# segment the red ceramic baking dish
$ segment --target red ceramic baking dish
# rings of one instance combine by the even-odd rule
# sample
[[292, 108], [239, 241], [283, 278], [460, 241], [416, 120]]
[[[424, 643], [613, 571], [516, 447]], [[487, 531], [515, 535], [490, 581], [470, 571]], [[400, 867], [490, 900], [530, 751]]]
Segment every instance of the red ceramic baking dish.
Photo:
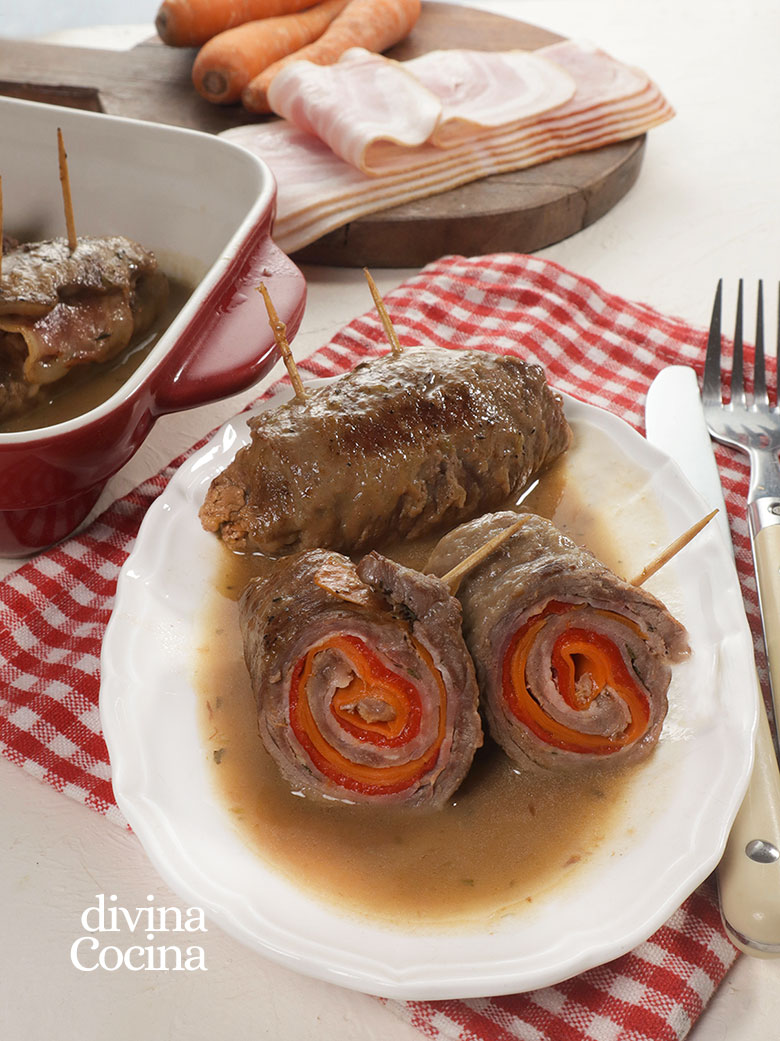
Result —
[[57, 129], [61, 129], [65, 144], [76, 233], [91, 236], [124, 235], [155, 253], [160, 267], [179, 287], [183, 304], [137, 369], [106, 399], [81, 414], [36, 429], [0, 432], [0, 556], [26, 556], [69, 535], [90, 512], [107, 480], [129, 460], [159, 416], [221, 399], [253, 385], [271, 368], [278, 355], [258, 285], [265, 282], [290, 338], [297, 332], [305, 305], [305, 281], [299, 269], [277, 248], [270, 236], [277, 190], [266, 164], [242, 149], [214, 137], [194, 131], [0, 97], [0, 130], [4, 233], [24, 242], [67, 235], [58, 163]]

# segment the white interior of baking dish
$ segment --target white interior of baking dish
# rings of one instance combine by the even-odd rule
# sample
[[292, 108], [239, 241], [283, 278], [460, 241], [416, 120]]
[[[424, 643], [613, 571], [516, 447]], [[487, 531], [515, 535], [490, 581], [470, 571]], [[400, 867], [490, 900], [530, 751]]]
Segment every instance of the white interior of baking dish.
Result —
[[[66, 148], [75, 226], [78, 235], [125, 235], [155, 252], [165, 273], [196, 287], [184, 307], [142, 365], [126, 384], [126, 392], [144, 380], [174, 343], [255, 228], [272, 211], [276, 187], [266, 164], [242, 149], [202, 132], [0, 97], [0, 173], [3, 190], [4, 233], [23, 241], [67, 235], [58, 161], [57, 128], [61, 128]], [[44, 430], [0, 435], [3, 440], [47, 434]]]

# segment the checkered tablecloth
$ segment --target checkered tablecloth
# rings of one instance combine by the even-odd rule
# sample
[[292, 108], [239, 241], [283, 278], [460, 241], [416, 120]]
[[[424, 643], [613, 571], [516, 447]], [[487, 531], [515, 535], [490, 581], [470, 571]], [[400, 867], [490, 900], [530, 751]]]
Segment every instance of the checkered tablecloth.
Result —
[[[118, 576], [149, 505], [164, 488], [185, 455], [108, 508], [81, 533], [25, 563], [0, 584], [0, 748], [5, 756], [41, 780], [124, 825], [112, 794], [110, 766], [98, 714], [100, 644], [111, 610]], [[640, 304], [615, 297], [585, 278], [539, 258], [510, 254], [474, 258], [448, 257], [431, 264], [387, 296], [386, 303], [402, 343], [427, 343], [516, 354], [543, 364], [553, 386], [623, 417], [641, 432], [646, 391], [653, 377], [668, 364], [687, 363], [702, 371], [706, 333]], [[556, 986], [522, 995], [469, 1001], [385, 1002], [428, 1037], [472, 1041], [674, 1041], [684, 1038], [737, 955], [721, 927], [713, 885], [709, 881], [692, 894], [662, 929], [628, 955]], [[719, 447], [717, 451], [746, 607], [762, 665], [757, 597], [743, 503], [748, 484], [745, 460]], [[301, 366], [314, 376], [338, 375], [361, 358], [387, 350], [381, 324], [373, 311], [352, 322]]]

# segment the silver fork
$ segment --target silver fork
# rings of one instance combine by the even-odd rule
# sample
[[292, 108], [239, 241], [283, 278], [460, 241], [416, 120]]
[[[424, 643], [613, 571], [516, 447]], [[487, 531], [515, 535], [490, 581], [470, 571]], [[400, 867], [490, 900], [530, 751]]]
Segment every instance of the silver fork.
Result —
[[[747, 502], [747, 514], [762, 617], [775, 719], [780, 721], [780, 461], [780, 405], [770, 403], [766, 376], [763, 319], [763, 285], [758, 283], [753, 395], [751, 401], [745, 389], [743, 357], [743, 281], [739, 281], [730, 394], [730, 401], [724, 404], [721, 393], [721, 331], [722, 279], [718, 284], [713, 309], [706, 354], [702, 395], [705, 418], [712, 437], [721, 442], [746, 452], [750, 462], [750, 481]], [[778, 318], [778, 350], [780, 355], [780, 317]]]
[[[751, 473], [747, 505], [748, 518], [768, 662], [775, 721], [780, 720], [780, 525], [780, 407], [770, 405], [766, 379], [763, 325], [763, 291], [761, 281], [758, 288], [753, 397], [750, 402], [745, 391], [742, 336], [743, 282], [739, 283], [731, 384], [731, 400], [724, 405], [721, 395], [721, 315], [722, 281], [718, 283], [708, 340], [702, 396], [705, 418], [712, 437], [748, 453]], [[777, 754], [777, 733], [772, 734], [762, 702], [759, 707], [754, 766], [746, 795], [734, 821], [717, 871], [721, 915], [732, 941], [744, 952], [761, 957], [780, 957], [780, 778]], [[778, 353], [780, 357], [780, 312], [778, 316]]]

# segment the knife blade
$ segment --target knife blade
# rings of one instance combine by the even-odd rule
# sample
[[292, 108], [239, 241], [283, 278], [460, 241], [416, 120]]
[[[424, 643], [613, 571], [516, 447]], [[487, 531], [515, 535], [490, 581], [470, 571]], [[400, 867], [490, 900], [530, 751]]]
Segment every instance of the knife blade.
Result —
[[[716, 873], [722, 921], [730, 938], [739, 949], [753, 957], [780, 957], [780, 773], [763, 700], [760, 698], [753, 770], [747, 792], [735, 819]], [[689, 482], [711, 508], [718, 508], [717, 518], [722, 536], [733, 556], [733, 548], [721, 485], [710, 437], [704, 418], [696, 375], [688, 366], [669, 366], [658, 375], [648, 391], [645, 414], [647, 439], [676, 461]]]

